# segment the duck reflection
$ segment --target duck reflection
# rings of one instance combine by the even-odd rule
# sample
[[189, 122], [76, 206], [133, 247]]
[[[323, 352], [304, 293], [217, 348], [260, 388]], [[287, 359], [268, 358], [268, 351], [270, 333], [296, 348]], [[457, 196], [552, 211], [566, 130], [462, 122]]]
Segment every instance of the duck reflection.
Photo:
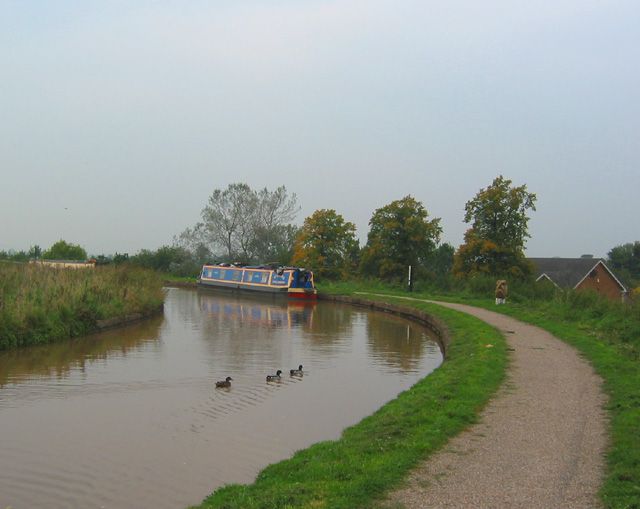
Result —
[[73, 370], [85, 371], [87, 365], [116, 356], [126, 356], [129, 352], [137, 350], [152, 343], [157, 344], [160, 329], [164, 321], [163, 316], [158, 316], [133, 325], [87, 336], [45, 345], [35, 346], [0, 352], [0, 388], [9, 383], [17, 383], [35, 377], [64, 379]]

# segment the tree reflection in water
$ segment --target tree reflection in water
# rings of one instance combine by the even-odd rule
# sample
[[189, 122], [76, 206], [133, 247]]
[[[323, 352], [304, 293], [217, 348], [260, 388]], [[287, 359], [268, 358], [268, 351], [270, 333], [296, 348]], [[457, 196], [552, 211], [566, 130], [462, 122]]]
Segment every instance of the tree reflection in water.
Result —
[[430, 354], [437, 353], [439, 346], [437, 341], [423, 326], [417, 326], [404, 319], [387, 314], [379, 313], [370, 313], [367, 322], [367, 340], [373, 357], [400, 371], [414, 371], [418, 369], [426, 349]]
[[73, 369], [85, 371], [87, 364], [103, 361], [114, 356], [125, 356], [130, 352], [157, 342], [160, 330], [164, 320], [161, 315], [129, 326], [87, 336], [45, 345], [22, 348], [0, 352], [0, 388], [9, 383], [16, 383], [36, 377], [61, 379], [66, 378]]

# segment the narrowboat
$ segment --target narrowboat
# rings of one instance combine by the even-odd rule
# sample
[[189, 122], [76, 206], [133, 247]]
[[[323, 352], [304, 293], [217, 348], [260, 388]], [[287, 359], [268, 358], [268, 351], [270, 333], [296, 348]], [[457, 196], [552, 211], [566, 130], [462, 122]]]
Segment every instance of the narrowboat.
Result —
[[197, 283], [200, 287], [223, 288], [271, 293], [301, 299], [317, 299], [317, 291], [314, 284], [313, 273], [303, 268], [261, 265], [257, 266], [244, 266], [235, 264], [219, 263], [221, 264], [204, 265]]

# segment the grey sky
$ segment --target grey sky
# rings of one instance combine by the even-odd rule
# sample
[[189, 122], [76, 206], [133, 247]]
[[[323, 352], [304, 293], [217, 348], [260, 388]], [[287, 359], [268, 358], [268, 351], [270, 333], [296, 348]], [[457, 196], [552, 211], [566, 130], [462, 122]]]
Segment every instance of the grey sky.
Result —
[[637, 204], [640, 187], [640, 6], [637, 1], [449, 1], [309, 0], [189, 2], [167, 1], [60, 1], [0, 0], [0, 249], [27, 249], [32, 243], [47, 247], [60, 238], [83, 245], [92, 254], [135, 251], [170, 243], [173, 235], [194, 224], [211, 191], [234, 182], [248, 182], [253, 188], [285, 186], [297, 194], [302, 207], [298, 223], [318, 208], [333, 208], [357, 226], [361, 240], [365, 239], [373, 210], [410, 193], [423, 202], [431, 216], [442, 217], [444, 240], [458, 246], [467, 227], [462, 221], [465, 202], [500, 173], [538, 194], [538, 211], [531, 216], [529, 256], [605, 255], [615, 245], [640, 239]]

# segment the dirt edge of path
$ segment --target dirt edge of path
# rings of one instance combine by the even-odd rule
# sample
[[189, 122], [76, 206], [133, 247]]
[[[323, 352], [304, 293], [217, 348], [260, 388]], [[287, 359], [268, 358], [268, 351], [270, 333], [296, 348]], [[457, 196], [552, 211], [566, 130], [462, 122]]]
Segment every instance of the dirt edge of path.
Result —
[[606, 397], [602, 389], [602, 380], [576, 350], [544, 330], [498, 313], [466, 305], [429, 301], [447, 307], [471, 314], [501, 330], [506, 338], [511, 357], [504, 385], [480, 414], [479, 422], [452, 439], [443, 449], [426, 460], [411, 473], [404, 487], [392, 493], [382, 506], [392, 508], [574, 508], [578, 509], [602, 507], [597, 494], [604, 476], [607, 439]]

